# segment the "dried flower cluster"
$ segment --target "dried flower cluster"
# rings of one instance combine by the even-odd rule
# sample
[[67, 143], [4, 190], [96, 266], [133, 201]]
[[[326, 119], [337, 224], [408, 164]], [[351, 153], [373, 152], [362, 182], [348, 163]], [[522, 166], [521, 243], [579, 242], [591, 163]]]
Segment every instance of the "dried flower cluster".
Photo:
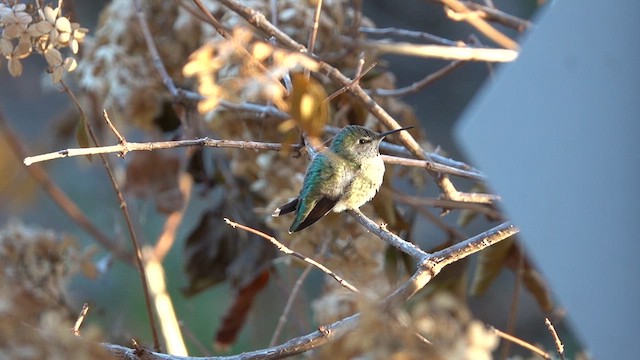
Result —
[[64, 73], [74, 71], [77, 66], [76, 59], [72, 56], [64, 57], [64, 49], [69, 48], [73, 54], [77, 54], [79, 50], [79, 44], [82, 43], [88, 30], [81, 27], [78, 23], [72, 22], [67, 17], [62, 16], [60, 7], [53, 8], [47, 5], [41, 8], [37, 8], [18, 2], [6, 2], [0, 3], [0, 29], [2, 29], [2, 35], [0, 39], [0, 50], [8, 62], [8, 69], [10, 74], [15, 77], [20, 76], [23, 70], [21, 60], [35, 52], [43, 55], [49, 67], [53, 82], [57, 83], [61, 80]]
[[[358, 305], [362, 315], [361, 324], [355, 336], [347, 336], [323, 346], [319, 351], [323, 358], [334, 358], [432, 360], [450, 359], [469, 360], [488, 360], [493, 358], [492, 353], [498, 345], [498, 337], [480, 322], [472, 319], [470, 312], [460, 300], [446, 293], [440, 293], [425, 301], [421, 301], [407, 310], [395, 309], [389, 312], [381, 312], [374, 302], [363, 301]], [[420, 337], [429, 340], [431, 344], [425, 343]]]
[[81, 253], [72, 238], [14, 223], [0, 230], [0, 352], [4, 358], [21, 359], [48, 358], [68, 358], [73, 359], [102, 358], [102, 350], [96, 342], [100, 336], [97, 330], [91, 327], [82, 332], [83, 339], [76, 337], [71, 330], [75, 315], [65, 301], [66, 285], [70, 277], [80, 271], [91, 274], [95, 271], [86, 253]]
[[[198, 92], [206, 98], [199, 103], [198, 110], [202, 113], [206, 113], [215, 109], [222, 98], [239, 101], [262, 102], [273, 102], [282, 110], [288, 110], [286, 101], [287, 91], [280, 81], [287, 74], [291, 71], [306, 69], [316, 71], [318, 67], [316, 62], [302, 54], [278, 49], [265, 42], [259, 41], [252, 41], [253, 36], [251, 32], [245, 28], [237, 27], [233, 32], [231, 39], [219, 39], [208, 42], [191, 55], [183, 70], [183, 74], [187, 77], [196, 77], [198, 85]], [[242, 64], [230, 68], [229, 64]]]

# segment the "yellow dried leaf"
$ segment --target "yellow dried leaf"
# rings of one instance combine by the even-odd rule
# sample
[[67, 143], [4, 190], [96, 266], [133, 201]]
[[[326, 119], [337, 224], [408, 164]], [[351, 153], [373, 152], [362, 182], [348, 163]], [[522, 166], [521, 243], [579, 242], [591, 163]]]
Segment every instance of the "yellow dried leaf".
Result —
[[271, 55], [273, 51], [273, 47], [269, 44], [263, 42], [259, 42], [254, 45], [253, 50], [253, 56], [259, 61], [263, 61]]
[[315, 78], [306, 76], [302, 73], [292, 73], [292, 80], [293, 88], [289, 102], [290, 113], [300, 129], [312, 137], [319, 137], [322, 133], [325, 125], [328, 121], [329, 117], [329, 104], [324, 101], [327, 96], [325, 89]]

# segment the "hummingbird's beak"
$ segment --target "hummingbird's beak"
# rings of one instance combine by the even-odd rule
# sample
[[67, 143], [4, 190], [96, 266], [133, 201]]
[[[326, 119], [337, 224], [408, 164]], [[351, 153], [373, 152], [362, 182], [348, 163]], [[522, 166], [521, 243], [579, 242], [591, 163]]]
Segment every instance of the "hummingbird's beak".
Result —
[[414, 128], [414, 126], [408, 126], [410, 127], [405, 127], [388, 131], [381, 133], [378, 136], [380, 139], [385, 137], [389, 135], [400, 131], [407, 130]]

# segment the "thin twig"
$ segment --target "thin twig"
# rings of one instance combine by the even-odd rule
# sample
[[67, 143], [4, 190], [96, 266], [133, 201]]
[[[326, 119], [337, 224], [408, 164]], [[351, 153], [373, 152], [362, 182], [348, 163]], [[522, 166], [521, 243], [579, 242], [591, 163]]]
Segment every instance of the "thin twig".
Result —
[[[143, 290], [146, 308], [154, 344], [154, 348], [158, 351], [160, 350], [160, 344], [154, 316], [151, 306], [151, 302], [147, 280], [144, 267], [142, 261], [142, 256], [140, 248], [125, 198], [121, 191], [118, 183], [112, 170], [107, 158], [104, 154], [100, 154], [100, 158], [106, 171], [113, 188], [115, 191], [119, 201], [120, 207], [124, 217], [135, 253], [136, 262]], [[60, 83], [64, 90], [69, 96], [81, 114], [82, 118], [87, 119], [83, 109], [77, 98], [71, 89], [61, 79]], [[98, 146], [100, 145], [98, 140], [92, 129], [88, 121], [85, 121], [86, 129], [93, 142]], [[125, 139], [124, 145], [127, 144]]]
[[448, 13], [449, 17], [455, 20], [459, 19], [455, 16], [460, 16], [462, 20], [466, 21], [494, 42], [502, 46], [507, 49], [518, 50], [519, 48], [518, 44], [514, 41], [496, 29], [488, 23], [480, 16], [478, 14], [471, 10], [461, 2], [457, 0], [438, 0], [452, 11]]
[[271, 22], [275, 25], [273, 26], [278, 26], [278, 20], [279, 22], [278, 15], [278, 0], [270, 0], [271, 20]]
[[340, 40], [348, 44], [371, 49], [383, 54], [391, 54], [448, 60], [474, 61], [491, 62], [511, 62], [517, 59], [519, 54], [517, 50], [494, 48], [480, 48], [449, 46], [426, 44], [417, 44], [405, 42], [392, 42], [385, 40], [360, 40], [341, 37]]
[[494, 334], [506, 340], [516, 344], [531, 351], [545, 359], [551, 359], [551, 356], [549, 354], [535, 346], [523, 340], [509, 334], [501, 331], [493, 327], [490, 328], [496, 333]]
[[[283, 329], [298, 293], [302, 287], [302, 285], [312, 270], [313, 266], [309, 264], [304, 270], [298, 278], [295, 283], [287, 300], [286, 304], [280, 317], [269, 344], [269, 347], [275, 346], [276, 343]], [[323, 243], [319, 252], [318, 251], [318, 256], [321, 257], [326, 253], [331, 238], [327, 238]]]
[[310, 273], [313, 268], [313, 266], [309, 264], [305, 268], [296, 281], [294, 285], [288, 298], [282, 313], [279, 318], [278, 322], [274, 330], [274, 332], [269, 343], [269, 347], [275, 346], [287, 320], [287, 318], [292, 308], [295, 299], [304, 282]]
[[564, 346], [558, 335], [554, 326], [551, 321], [547, 318], [545, 318], [545, 325], [546, 325], [554, 340], [555, 345], [558, 353], [559, 354], [561, 359], [563, 360], [565, 359], [564, 350]]
[[84, 304], [80, 313], [76, 321], [72, 330], [73, 334], [80, 337], [80, 333], [79, 329], [85, 318], [88, 312], [89, 308], [89, 307], [88, 303], [84, 303]]
[[391, 27], [387, 28], [376, 28], [362, 27], [358, 30], [362, 33], [381, 35], [401, 36], [415, 39], [428, 41], [436, 44], [445, 46], [454, 47], [464, 47], [467, 45], [461, 41], [454, 41], [434, 35], [429, 33], [396, 28]]
[[121, 144], [125, 144], [126, 140], [123, 136], [112, 123], [106, 110], [103, 109], [103, 110], [102, 114], [105, 121], [114, 134], [118, 139]]
[[406, 195], [400, 192], [394, 191], [393, 194], [395, 198], [399, 201], [410, 205], [427, 206], [449, 210], [450, 209], [468, 209], [480, 213], [493, 219], [499, 219], [503, 216], [501, 213], [481, 203], [459, 201], [446, 199], [439, 199], [420, 197]]
[[326, 267], [318, 262], [290, 249], [276, 239], [276, 238], [258, 230], [238, 223], [227, 218], [223, 218], [226, 223], [234, 228], [239, 228], [257, 235], [267, 240], [279, 249], [278, 250], [288, 255], [291, 255], [305, 262], [314, 266], [333, 278], [342, 286], [356, 293], [361, 293], [358, 289]]
[[[301, 149], [301, 145], [297, 144], [284, 145], [280, 143], [270, 143], [250, 141], [230, 140], [217, 140], [204, 137], [204, 138], [184, 140], [140, 143], [127, 141], [114, 145], [83, 148], [71, 148], [34, 156], [25, 157], [23, 161], [25, 165], [29, 166], [35, 163], [70, 157], [100, 154], [114, 153], [125, 154], [132, 151], [150, 151], [182, 147], [190, 147], [194, 146], [199, 147], [232, 148], [262, 150], [279, 151], [286, 147], [292, 151], [297, 151]], [[426, 160], [419, 160], [383, 155], [382, 154], [383, 160], [391, 164], [396, 164], [405, 166], [420, 167], [431, 170], [462, 177], [481, 181], [485, 180], [484, 176], [475, 172], [468, 171]]]
[[319, 27], [319, 18], [320, 18], [323, 1], [321, 0], [316, 0], [316, 6], [314, 12], [312, 30], [309, 37], [308, 46], [307, 51], [309, 55], [313, 55], [315, 47], [316, 40]]
[[[141, 143], [127, 141], [123, 144], [88, 148], [72, 148], [35, 156], [24, 158], [24, 164], [28, 166], [34, 163], [69, 157], [80, 156], [91, 154], [126, 153], [133, 151], [152, 151], [162, 149], [168, 149], [182, 147], [190, 147], [194, 146], [199, 147], [232, 148], [279, 151], [284, 147], [279, 143], [268, 143], [249, 141], [221, 140], [216, 140], [205, 137], [197, 139]], [[287, 145], [293, 151], [301, 149], [299, 145]]]
[[187, 355], [186, 345], [185, 345], [182, 334], [171, 299], [168, 294], [166, 286], [165, 271], [159, 259], [155, 257], [155, 252], [152, 247], [146, 246], [142, 250], [145, 269], [150, 286], [150, 293], [152, 297], [154, 307], [158, 316], [159, 323], [167, 353], [175, 355]]
[[196, 6], [204, 15], [207, 20], [216, 30], [220, 35], [227, 39], [231, 38], [229, 34], [221, 23], [217, 20], [200, 0], [192, 0]]
[[233, 103], [227, 100], [221, 99], [218, 104], [220, 106], [225, 109], [241, 111], [246, 111], [258, 113], [262, 118], [262, 115], [267, 115], [276, 118], [284, 120], [290, 119], [291, 117], [289, 114], [280, 110], [274, 106], [270, 105], [263, 105], [245, 102], [241, 103]]
[[152, 59], [153, 64], [161, 78], [165, 86], [173, 98], [175, 99], [179, 98], [179, 94], [175, 85], [172, 79], [169, 75], [165, 67], [155, 44], [144, 13], [141, 0], [134, 0], [134, 4], [136, 9], [136, 14], [138, 18], [138, 22], [147, 46], [147, 48]]
[[[95, 239], [95, 241], [120, 260], [130, 265], [133, 265], [133, 256], [120, 246], [93, 224], [83, 211], [78, 208], [74, 201], [69, 198], [53, 181], [45, 170], [38, 163], [34, 166], [27, 166], [26, 169], [29, 174], [42, 188], [59, 207], [68, 216], [82, 229], [88, 234]], [[27, 152], [24, 145], [10, 126], [1, 110], [0, 113], [0, 129], [11, 149], [18, 158], [25, 159]]]
[[284, 46], [302, 53], [308, 53], [307, 48], [294, 40], [287, 35], [281, 30], [270, 22], [267, 19], [262, 13], [251, 8], [243, 5], [236, 1], [232, 0], [219, 0], [219, 2], [245, 19], [248, 23], [265, 32], [270, 36], [274, 37]]
[[470, 1], [462, 1], [462, 3], [470, 9], [475, 10], [480, 12], [480, 16], [486, 20], [498, 23], [515, 29], [521, 32], [525, 31], [531, 26], [531, 22], [506, 13], [499, 10], [493, 6], [484, 6], [480, 4]]
[[[400, 157], [385, 155], [381, 155], [383, 161], [389, 164], [395, 164], [404, 166], [419, 167], [432, 171], [449, 174], [480, 181], [487, 181], [484, 175], [478, 173], [451, 167], [451, 166], [440, 164], [431, 160], [419, 160]], [[450, 198], [458, 200], [458, 196], [450, 196]], [[480, 201], [471, 201], [475, 203]]]
[[[510, 334], [515, 334], [515, 331], [517, 323], [517, 317], [520, 301], [521, 291], [524, 273], [524, 254], [520, 253], [519, 247], [514, 246], [515, 251], [517, 251], [518, 262], [517, 267], [515, 283], [506, 327], [506, 332]], [[504, 343], [499, 359], [504, 360], [508, 358], [510, 350], [510, 343]]]
[[352, 209], [347, 211], [351, 215], [362, 225], [370, 231], [374, 233], [383, 240], [415, 259], [420, 260], [428, 256], [428, 254], [413, 244], [408, 242], [387, 230], [385, 225], [379, 225], [367, 217], [358, 209]]
[[422, 79], [407, 86], [396, 89], [381, 89], [377, 88], [371, 89], [365, 89], [370, 95], [386, 97], [384, 96], [402, 96], [416, 92], [432, 84], [451, 73], [458, 68], [462, 66], [465, 62], [456, 60], [450, 63], [444, 67], [437, 71], [428, 75]]
[[[443, 262], [448, 265], [477, 252], [483, 249], [518, 233], [520, 230], [508, 222], [505, 222], [497, 226], [482, 233], [478, 234], [473, 237], [432, 254], [432, 257], [437, 259], [438, 263]], [[483, 240], [479, 242], [480, 239], [484, 239]]]
[[[336, 97], [347, 91], [349, 87], [359, 83], [360, 79], [373, 69], [377, 64], [375, 61], [371, 64], [363, 71], [359, 68], [357, 69], [356, 74], [354, 78], [348, 85], [344, 86], [337, 90], [325, 99], [324, 100], [326, 103], [332, 100]], [[359, 64], [360, 67], [360, 61]]]

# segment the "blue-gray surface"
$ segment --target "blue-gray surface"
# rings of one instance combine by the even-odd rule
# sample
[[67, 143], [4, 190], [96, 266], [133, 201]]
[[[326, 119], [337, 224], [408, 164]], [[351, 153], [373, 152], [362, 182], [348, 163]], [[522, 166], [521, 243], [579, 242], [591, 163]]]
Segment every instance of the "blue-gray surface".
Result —
[[495, 81], [487, 86], [465, 113], [456, 131], [457, 140], [476, 165], [489, 175], [492, 188], [503, 196], [505, 209], [523, 231], [522, 236], [534, 259], [549, 280], [554, 291], [567, 309], [578, 333], [595, 358], [606, 359], [635, 358], [640, 327], [640, 240], [639, 191], [638, 168], [640, 164], [640, 97], [639, 42], [640, 26], [636, 16], [640, 11], [640, 1], [623, 1], [612, 4], [600, 2], [557, 1], [540, 14], [536, 26], [524, 42], [521, 57], [514, 63], [503, 67]]

